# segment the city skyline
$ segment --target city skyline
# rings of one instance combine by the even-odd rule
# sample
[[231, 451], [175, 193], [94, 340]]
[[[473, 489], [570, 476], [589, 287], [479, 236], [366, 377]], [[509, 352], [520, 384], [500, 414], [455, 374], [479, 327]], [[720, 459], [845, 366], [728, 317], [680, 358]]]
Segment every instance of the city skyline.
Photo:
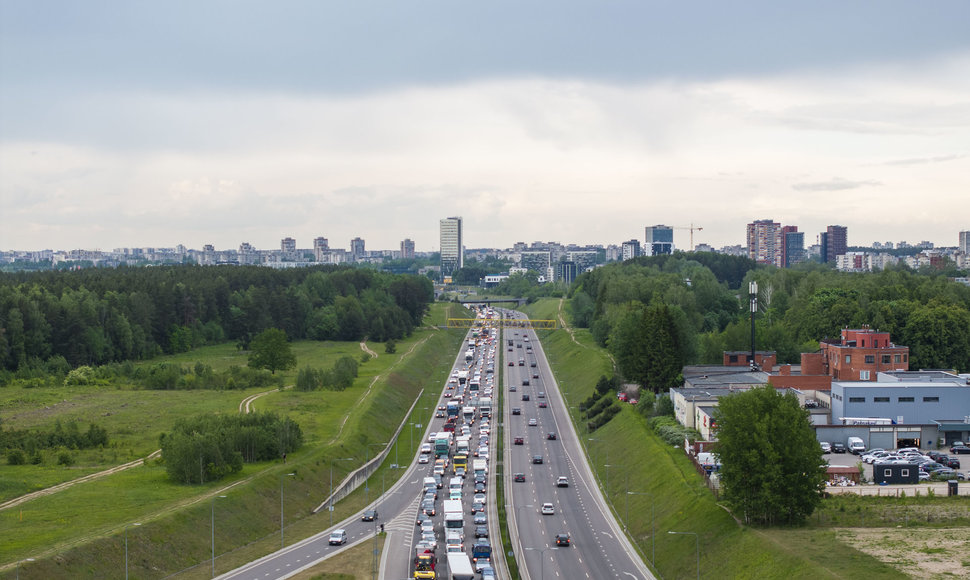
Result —
[[[162, 6], [100, 2], [5, 3], [0, 13], [0, 249], [239, 246], [276, 247], [283, 236], [308, 241], [323, 235], [340, 248], [359, 235], [372, 248], [395, 248], [408, 237], [423, 251], [437, 250], [439, 216], [464, 215], [467, 247], [508, 247], [517, 241], [558, 240], [597, 245], [642, 238], [644, 225], [701, 226], [693, 241], [716, 247], [744, 243], [744, 224], [761, 218], [799, 226], [808, 246], [831, 223], [849, 226], [851, 245], [892, 239], [952, 246], [965, 221], [966, 192], [970, 186], [970, 38], [965, 31], [970, 3], [942, 0], [929, 7], [904, 1], [822, 2], [779, 9], [775, 3], [676, 5], [658, 2], [587, 3], [567, 0], [550, 7], [503, 2], [469, 6], [450, 3], [351, 5], [292, 0], [278, 5], [244, 1], [226, 7], [175, 1]], [[689, 233], [676, 228], [673, 246], [688, 250]]]

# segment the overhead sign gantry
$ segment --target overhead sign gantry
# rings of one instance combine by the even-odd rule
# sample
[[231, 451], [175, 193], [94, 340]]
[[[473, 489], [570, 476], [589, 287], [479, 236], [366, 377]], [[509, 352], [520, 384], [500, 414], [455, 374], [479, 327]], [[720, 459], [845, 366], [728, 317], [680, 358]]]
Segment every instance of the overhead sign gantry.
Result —
[[[500, 319], [489, 319], [487, 323], [491, 326], [499, 326], [503, 328], [528, 328], [538, 330], [554, 330], [558, 328], [557, 320], [520, 319], [502, 318]], [[482, 320], [473, 318], [447, 318], [447, 328], [462, 329], [468, 329], [473, 327], [482, 325]]]

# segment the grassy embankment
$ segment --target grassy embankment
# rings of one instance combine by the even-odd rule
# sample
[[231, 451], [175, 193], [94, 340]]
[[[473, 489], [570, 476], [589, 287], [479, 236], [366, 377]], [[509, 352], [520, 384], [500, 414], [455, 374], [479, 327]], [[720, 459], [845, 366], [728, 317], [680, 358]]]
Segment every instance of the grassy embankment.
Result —
[[[347, 392], [274, 392], [258, 400], [255, 408], [285, 412], [299, 420], [308, 444], [289, 457], [288, 465], [273, 463], [246, 466], [241, 473], [216, 483], [202, 486], [179, 486], [169, 482], [161, 465], [153, 463], [23, 504], [23, 509], [0, 511], [0, 545], [4, 546], [3, 564], [9, 565], [29, 556], [37, 560], [20, 572], [25, 577], [106, 577], [123, 568], [123, 525], [139, 521], [140, 527], [129, 527], [129, 564], [133, 577], [158, 578], [196, 565], [182, 577], [208, 576], [210, 502], [215, 500], [217, 571], [225, 571], [279, 546], [279, 488], [283, 478], [287, 544], [327, 527], [330, 515], [307, 516], [327, 495], [332, 458], [352, 458], [332, 463], [336, 483], [380, 449], [375, 443], [387, 442], [422, 387], [440, 388], [461, 339], [461, 333], [423, 329], [399, 344], [396, 355], [385, 355], [381, 344], [370, 345], [380, 356], [361, 366], [361, 375]], [[187, 413], [214, 409], [234, 413], [247, 392], [172, 392], [189, 399]], [[343, 353], [361, 354], [357, 344], [298, 343], [298, 365], [328, 366]], [[359, 510], [365, 504], [362, 490], [336, 504], [335, 522]], [[401, 449], [392, 450], [388, 464], [398, 456], [406, 463], [413, 456], [420, 441], [411, 441], [406, 428], [399, 442]], [[436, 304], [431, 315], [432, 322], [451, 316], [463, 316], [458, 307]], [[146, 403], [139, 419], [161, 431], [172, 423], [160, 424], [159, 416]], [[420, 401], [412, 421], [424, 422], [424, 406], [434, 405], [434, 391], [426, 391], [424, 405]], [[388, 486], [399, 474], [384, 467]], [[232, 357], [232, 350], [223, 350], [210, 358]], [[133, 402], [140, 395], [155, 396], [154, 392], [132, 391]], [[189, 363], [201, 359], [198, 351], [187, 356]], [[128, 396], [127, 390], [117, 388], [111, 394]], [[381, 470], [371, 478], [380, 486]], [[142, 436], [147, 445], [158, 435]]]
[[[868, 578], [897, 578], [901, 574], [889, 566], [838, 541], [834, 533], [824, 530], [756, 529], [739, 525], [725, 509], [718, 505], [682, 452], [663, 443], [648, 427], [645, 419], [631, 406], [625, 405], [622, 412], [590, 436], [583, 436], [601, 487], [605, 490], [615, 513], [637, 545], [645, 561], [650, 562], [655, 541], [656, 561], [652, 568], [663, 578], [692, 578], [696, 573], [694, 540], [689, 536], [667, 534], [671, 531], [698, 533], [701, 577], [713, 578], [846, 578], [864, 575]], [[591, 394], [598, 376], [610, 373], [611, 364], [603, 349], [599, 348], [585, 329], [574, 329], [572, 334], [564, 330], [539, 332], [542, 343], [563, 394], [579, 432], [585, 434], [585, 425], [578, 409], [579, 403]], [[540, 301], [523, 309], [533, 318], [556, 318], [558, 299]]]

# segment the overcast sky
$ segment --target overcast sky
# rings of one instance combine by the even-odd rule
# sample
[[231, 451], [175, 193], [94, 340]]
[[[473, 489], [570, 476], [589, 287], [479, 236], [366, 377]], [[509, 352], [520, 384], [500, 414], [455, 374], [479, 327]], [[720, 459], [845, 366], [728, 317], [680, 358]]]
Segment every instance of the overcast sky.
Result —
[[[612, 0], [500, 1], [146, 1], [0, 0], [0, 250], [173, 246], [235, 248], [243, 241], [268, 250], [290, 235], [304, 249], [319, 235], [342, 248], [359, 235], [370, 249], [397, 249], [401, 239], [412, 238], [419, 252], [438, 249], [438, 219], [463, 215], [466, 247], [505, 247], [534, 240], [610, 244], [644, 237], [644, 225], [699, 226], [694, 243], [742, 244], [747, 222], [769, 218], [804, 231], [807, 246], [829, 224], [847, 225], [850, 245], [903, 240], [956, 246], [958, 230], [970, 230], [970, 6], [967, 0], [782, 2], [757, 0], [673, 2]], [[689, 246], [685, 228], [674, 235], [677, 247]]]

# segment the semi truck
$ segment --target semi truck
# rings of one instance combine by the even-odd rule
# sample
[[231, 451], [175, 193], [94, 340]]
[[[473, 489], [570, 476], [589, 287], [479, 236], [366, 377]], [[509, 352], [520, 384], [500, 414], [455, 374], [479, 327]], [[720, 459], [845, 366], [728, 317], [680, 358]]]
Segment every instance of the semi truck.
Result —
[[475, 580], [475, 572], [469, 561], [468, 556], [463, 552], [449, 552], [447, 558], [448, 566], [450, 573], [450, 580]]
[[469, 361], [473, 360], [474, 356], [474, 349], [470, 348], [466, 350], [465, 357], [465, 361]]
[[453, 433], [447, 432], [441, 432], [436, 435], [434, 450], [436, 457], [448, 456], [450, 451], [451, 437]]
[[444, 523], [445, 529], [463, 529], [464, 524], [462, 506], [462, 502], [459, 500], [449, 500], [451, 499], [443, 501], [443, 509], [445, 516]]
[[479, 413], [481, 417], [490, 417], [492, 408], [492, 401], [491, 397], [483, 397], [479, 403]]

